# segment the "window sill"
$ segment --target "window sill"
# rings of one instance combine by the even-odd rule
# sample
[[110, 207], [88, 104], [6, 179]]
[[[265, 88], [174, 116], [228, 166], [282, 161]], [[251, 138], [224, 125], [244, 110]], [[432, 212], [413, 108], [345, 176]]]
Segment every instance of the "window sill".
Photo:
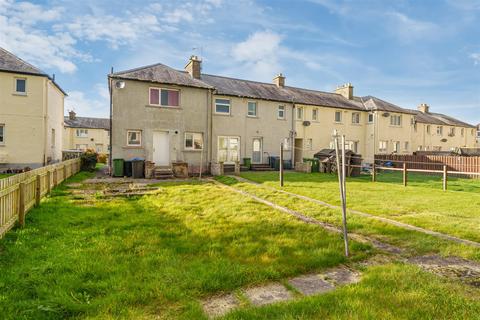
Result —
[[256, 119], [260, 118], [257, 116], [253, 116], [248, 115], [245, 117], [249, 118]]
[[143, 149], [143, 146], [123, 146], [123, 149]]
[[355, 126], [362, 126], [362, 124], [358, 123], [353, 123], [350, 125]]
[[172, 110], [181, 110], [184, 109], [179, 106], [169, 106], [153, 105], [149, 105], [149, 104], [144, 107], [153, 108], [161, 109]]
[[391, 125], [389, 125], [389, 127], [394, 128], [403, 128], [403, 126]]
[[341, 122], [334, 121], [334, 124], [342, 124], [342, 125], [345, 123]]
[[190, 149], [183, 149], [183, 152], [188, 152], [199, 153], [203, 151], [203, 149], [198, 150], [197, 148], [196, 150]]
[[229, 112], [228, 114], [226, 113], [216, 113], [216, 112], [212, 115], [219, 116], [225, 116], [230, 117], [232, 116]]
[[17, 96], [24, 96], [24, 97], [28, 96], [27, 93], [15, 92], [13, 93], [12, 94], [12, 95]]
[[285, 121], [288, 119], [282, 118], [277, 118], [277, 120]]

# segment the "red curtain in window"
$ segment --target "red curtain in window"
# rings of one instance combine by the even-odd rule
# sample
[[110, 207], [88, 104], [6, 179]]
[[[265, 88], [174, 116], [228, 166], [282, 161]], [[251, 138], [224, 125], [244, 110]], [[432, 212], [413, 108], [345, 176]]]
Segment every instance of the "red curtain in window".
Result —
[[179, 92], [177, 91], [168, 91], [168, 105], [171, 106], [179, 106]]
[[153, 105], [158, 105], [160, 104], [159, 97], [159, 89], [155, 89], [151, 88], [150, 91], [150, 104]]

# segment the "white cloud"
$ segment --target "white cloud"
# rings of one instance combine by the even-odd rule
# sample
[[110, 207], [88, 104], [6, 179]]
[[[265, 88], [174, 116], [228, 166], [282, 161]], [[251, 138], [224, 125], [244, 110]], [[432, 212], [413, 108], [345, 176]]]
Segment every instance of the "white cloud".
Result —
[[473, 59], [475, 65], [480, 65], [480, 53], [472, 53], [471, 55], [470, 53], [470, 58]]
[[419, 39], [423, 39], [437, 35], [440, 29], [437, 25], [431, 22], [418, 20], [413, 19], [402, 13], [398, 12], [390, 12], [385, 15], [389, 18], [388, 21], [391, 31], [402, 40], [407, 42]]
[[80, 116], [105, 117], [109, 117], [109, 95], [108, 88], [103, 84], [96, 84], [92, 90], [97, 93], [97, 98], [91, 98], [91, 94], [87, 96], [84, 92], [80, 91], [70, 91], [65, 103], [65, 112], [73, 110]]

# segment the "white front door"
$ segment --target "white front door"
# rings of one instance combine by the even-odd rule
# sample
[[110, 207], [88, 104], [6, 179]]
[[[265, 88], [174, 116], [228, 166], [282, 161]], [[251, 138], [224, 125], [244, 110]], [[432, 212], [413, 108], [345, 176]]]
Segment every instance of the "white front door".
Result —
[[240, 138], [238, 137], [220, 136], [222, 137], [218, 137], [218, 153], [217, 157], [219, 162], [222, 162], [231, 164], [236, 162], [240, 160]]
[[263, 163], [262, 162], [262, 139], [260, 138], [255, 138], [253, 139], [252, 154], [252, 163], [257, 164]]
[[153, 161], [156, 166], [170, 166], [170, 138], [168, 132], [160, 131], [153, 131]]

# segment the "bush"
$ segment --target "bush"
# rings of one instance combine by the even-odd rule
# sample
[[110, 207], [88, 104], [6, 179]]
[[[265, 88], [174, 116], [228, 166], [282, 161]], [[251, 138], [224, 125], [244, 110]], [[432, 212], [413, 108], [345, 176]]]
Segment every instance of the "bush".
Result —
[[94, 171], [96, 166], [98, 154], [92, 149], [87, 149], [81, 156], [81, 170], [86, 171]]
[[106, 164], [107, 162], [107, 154], [98, 154], [97, 160], [99, 164], [100, 163]]

